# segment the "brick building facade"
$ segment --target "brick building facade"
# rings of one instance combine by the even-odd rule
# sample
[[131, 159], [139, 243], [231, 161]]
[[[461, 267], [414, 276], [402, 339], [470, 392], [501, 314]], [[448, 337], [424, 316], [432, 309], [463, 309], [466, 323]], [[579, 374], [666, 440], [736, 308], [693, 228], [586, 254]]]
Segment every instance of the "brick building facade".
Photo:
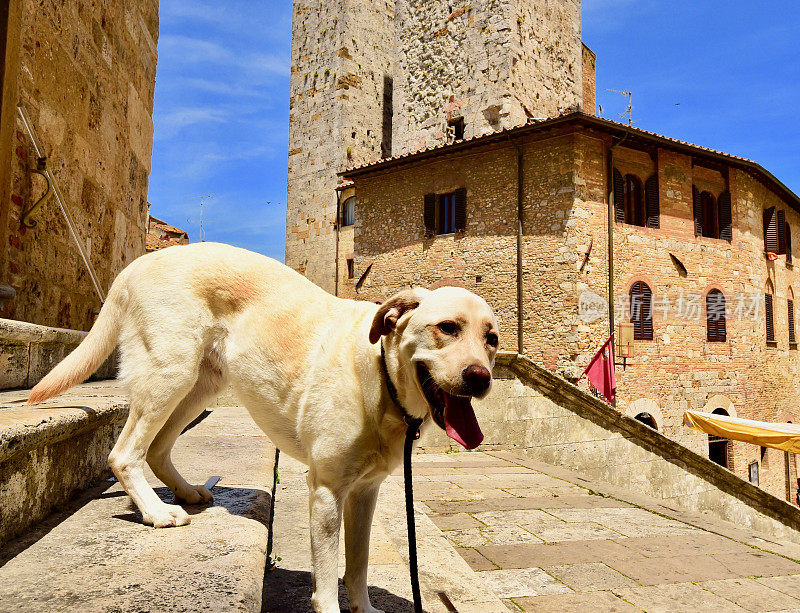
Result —
[[48, 165], [64, 196], [77, 233], [103, 291], [107, 291], [116, 274], [130, 261], [144, 253], [147, 228], [147, 194], [153, 135], [152, 117], [157, 56], [158, 0], [146, 0], [133, 3], [114, 3], [13, 0], [0, 6], [0, 92], [0, 284], [16, 289], [16, 297], [0, 306], [0, 317], [66, 328], [89, 329], [100, 306], [100, 300], [55, 201], [51, 201], [34, 213], [35, 227], [21, 224], [21, 216], [45, 191], [45, 180], [31, 171], [38, 165], [31, 141], [17, 114], [17, 104], [23, 104], [48, 158]]
[[[731, 415], [766, 421], [799, 421], [795, 399], [799, 393], [796, 333], [790, 335], [790, 308], [800, 280], [791, 258], [791, 232], [800, 232], [800, 199], [765, 170], [753, 162], [577, 112], [552, 119], [356, 168], [344, 174], [355, 202], [354, 224], [340, 229], [339, 295], [378, 300], [408, 285], [459, 284], [485, 297], [499, 315], [502, 349], [520, 350], [568, 379], [578, 380], [589, 359], [610, 334], [608, 314], [587, 312], [580, 304], [608, 300], [608, 201], [617, 193], [613, 215], [613, 291], [617, 320], [638, 322], [634, 353], [624, 370], [618, 367], [618, 410], [632, 416], [648, 413], [660, 431], [700, 452], [709, 453], [709, 440], [681, 427], [684, 409], [723, 410]], [[756, 462], [761, 486], [777, 496], [794, 500], [798, 475], [794, 455], [741, 443], [711, 443], [711, 453], [745, 479]], [[463, 228], [440, 227], [442, 209], [459, 189], [466, 189]], [[652, 320], [631, 312], [630, 296], [649, 289]], [[718, 323], [719, 295], [724, 297], [724, 336]], [[771, 295], [773, 314], [771, 326], [766, 321], [765, 297]], [[433, 223], [425, 218], [425, 199], [435, 204]], [[354, 258], [350, 271], [345, 259]]]

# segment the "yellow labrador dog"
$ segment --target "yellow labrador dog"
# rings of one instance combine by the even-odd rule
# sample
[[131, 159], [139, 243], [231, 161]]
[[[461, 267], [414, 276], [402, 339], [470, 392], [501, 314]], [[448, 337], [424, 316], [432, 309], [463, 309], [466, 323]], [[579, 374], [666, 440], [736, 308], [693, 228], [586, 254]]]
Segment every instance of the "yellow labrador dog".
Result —
[[202, 486], [189, 484], [171, 463], [170, 452], [180, 432], [207, 407], [229, 381], [255, 421], [279, 448], [309, 466], [310, 518], [314, 584], [313, 605], [318, 612], [338, 612], [337, 557], [341, 519], [344, 514], [346, 558], [345, 580], [353, 612], [375, 612], [367, 596], [367, 565], [370, 528], [379, 485], [402, 460], [406, 416], [433, 421], [468, 450], [480, 444], [482, 437], [470, 400], [488, 394], [498, 341], [498, 325], [486, 301], [466, 290], [451, 287], [403, 290], [381, 305], [335, 298], [282, 264], [258, 254], [222, 244], [202, 243], [170, 248], [140, 257], [119, 274], [95, 323], [85, 340], [30, 392], [29, 403], [41, 402], [88, 378], [119, 343], [121, 353], [120, 378], [130, 396], [130, 416], [108, 459], [112, 470], [140, 510], [145, 523], [158, 527], [186, 525], [191, 518], [180, 506], [164, 503], [144, 479], [144, 462], [183, 502], [194, 504], [212, 501], [212, 493]]

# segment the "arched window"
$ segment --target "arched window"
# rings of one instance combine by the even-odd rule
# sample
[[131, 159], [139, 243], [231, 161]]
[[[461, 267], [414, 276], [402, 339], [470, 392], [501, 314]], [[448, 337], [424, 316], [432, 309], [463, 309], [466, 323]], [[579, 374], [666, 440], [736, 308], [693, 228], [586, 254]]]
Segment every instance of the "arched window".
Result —
[[713, 194], [707, 191], [703, 191], [700, 195], [700, 199], [702, 211], [702, 236], [712, 238], [719, 238], [719, 215], [717, 207], [717, 201]]
[[648, 426], [657, 431], [657, 424], [654, 418], [649, 412], [643, 412], [636, 415], [635, 419]]
[[[728, 462], [729, 440], [715, 435], [708, 435], [709, 455], [710, 460], [726, 468], [729, 468]], [[713, 414], [725, 415], [725, 416], [729, 415], [725, 409], [721, 408], [717, 408], [712, 411]]]
[[341, 226], [350, 226], [354, 224], [354, 220], [355, 196], [351, 196], [346, 199], [342, 205], [341, 216]]
[[774, 343], [775, 341], [774, 323], [773, 302], [773, 287], [771, 282], [768, 282], [765, 294], [765, 317], [766, 339], [767, 343]]
[[726, 342], [726, 303], [724, 295], [721, 291], [714, 289], [709, 291], [706, 297], [707, 342]]
[[628, 174], [624, 176], [625, 212], [625, 223], [644, 227], [646, 224], [646, 217], [644, 191], [642, 183], [638, 177], [632, 174]]
[[648, 285], [641, 281], [637, 281], [632, 286], [630, 292], [630, 320], [634, 325], [634, 340], [653, 340], [652, 307], [652, 292]]

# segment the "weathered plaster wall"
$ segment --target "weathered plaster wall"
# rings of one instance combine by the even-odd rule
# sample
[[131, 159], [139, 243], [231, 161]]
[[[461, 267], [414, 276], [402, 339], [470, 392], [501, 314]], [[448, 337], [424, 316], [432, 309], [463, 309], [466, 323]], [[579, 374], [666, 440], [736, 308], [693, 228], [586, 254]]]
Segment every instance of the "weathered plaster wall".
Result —
[[[130, 5], [118, 3], [63, 2], [23, 0], [20, 4], [18, 64], [6, 64], [6, 79], [15, 79], [16, 100], [24, 103], [49, 158], [49, 165], [66, 199], [82, 243], [105, 291], [119, 271], [130, 261], [145, 251], [148, 179], [153, 135], [152, 116], [158, 30], [158, 1], [150, 0]], [[20, 214], [44, 192], [44, 180], [28, 171], [36, 165], [35, 154], [21, 123], [4, 108], [3, 122], [14, 121], [11, 162], [11, 202], [0, 204], [8, 207], [1, 249], [5, 252], [0, 280], [17, 289], [17, 297], [6, 305], [0, 316], [47, 325], [88, 330], [101, 304], [54, 200], [36, 214], [36, 228], [26, 228], [20, 225]]]

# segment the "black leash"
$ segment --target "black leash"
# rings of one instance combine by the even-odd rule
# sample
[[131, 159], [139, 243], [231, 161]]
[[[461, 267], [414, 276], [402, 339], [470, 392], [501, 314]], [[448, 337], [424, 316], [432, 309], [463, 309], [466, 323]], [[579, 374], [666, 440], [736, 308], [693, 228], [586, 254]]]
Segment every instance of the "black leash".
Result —
[[396, 389], [388, 374], [383, 343], [381, 341], [381, 358], [382, 370], [390, 397], [396, 406], [401, 409], [407, 428], [404, 445], [404, 482], [408, 539], [409, 555], [409, 566], [414, 608], [414, 613], [423, 613], [418, 573], [416, 537], [416, 530], [414, 517], [413, 494], [412, 461], [413, 442], [420, 437], [420, 428], [424, 419], [414, 417], [409, 414], [399, 401]]
[[417, 558], [416, 535], [414, 515], [412, 468], [411, 459], [414, 440], [418, 439], [420, 435], [419, 429], [422, 423], [422, 419], [406, 419], [407, 429], [404, 448], [404, 477], [409, 555], [409, 566], [415, 613], [423, 613], [419, 583]]
[[278, 464], [280, 455], [280, 451], [276, 446], [273, 471], [273, 482], [269, 510], [268, 537], [267, 543], [266, 558], [266, 568], [268, 572], [274, 569], [277, 561], [272, 558], [273, 540], [273, 531], [275, 500], [277, 485], [279, 480], [278, 473]]

